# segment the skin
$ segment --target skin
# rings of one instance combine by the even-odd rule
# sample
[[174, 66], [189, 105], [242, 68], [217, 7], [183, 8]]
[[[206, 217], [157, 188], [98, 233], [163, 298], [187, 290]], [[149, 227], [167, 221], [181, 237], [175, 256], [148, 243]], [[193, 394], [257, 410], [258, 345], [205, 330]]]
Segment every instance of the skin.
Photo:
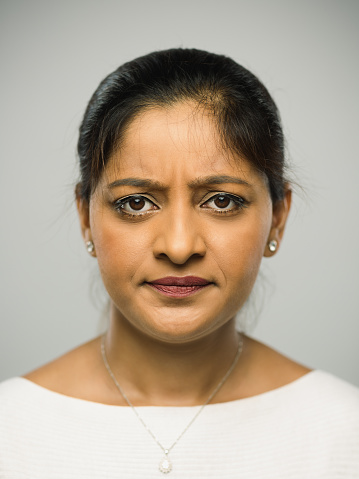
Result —
[[[291, 193], [288, 187], [283, 200], [273, 205], [269, 193], [266, 178], [258, 172], [243, 158], [234, 157], [221, 146], [215, 125], [210, 116], [190, 103], [181, 103], [168, 109], [158, 108], [143, 112], [130, 124], [120, 148], [112, 155], [89, 203], [78, 197], [77, 202], [83, 238], [94, 243], [95, 249], [92, 255], [97, 258], [102, 278], [111, 299], [110, 327], [106, 335], [106, 351], [112, 370], [134, 405], [194, 405], [203, 403], [229, 367], [235, 355], [238, 343], [238, 335], [235, 329], [235, 315], [241, 308], [252, 290], [263, 256], [272, 256], [267, 243], [274, 238], [280, 245], [290, 207]], [[100, 339], [98, 338], [25, 377], [44, 387], [73, 397], [110, 404], [126, 405], [105, 370], [100, 353]], [[212, 402], [222, 402], [253, 396], [287, 384], [306, 374], [309, 370], [245, 335], [243, 352], [233, 372]], [[211, 285], [186, 298], [166, 297], [150, 286], [149, 282], [168, 276], [191, 276], [205, 278]]]

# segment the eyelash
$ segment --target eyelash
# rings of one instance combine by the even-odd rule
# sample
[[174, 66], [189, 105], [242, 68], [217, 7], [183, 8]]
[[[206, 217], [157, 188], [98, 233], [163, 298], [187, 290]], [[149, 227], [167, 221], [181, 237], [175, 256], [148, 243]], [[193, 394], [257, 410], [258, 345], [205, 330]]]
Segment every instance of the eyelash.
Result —
[[145, 215], [151, 212], [156, 210], [150, 209], [148, 211], [135, 213], [135, 214], [124, 210], [125, 206], [132, 200], [141, 199], [152, 204], [154, 207], [155, 205], [157, 210], [158, 207], [154, 203], [154, 202], [150, 200], [146, 197], [142, 195], [133, 195], [117, 200], [114, 202], [114, 206], [115, 210], [119, 212], [121, 214], [128, 217], [140, 217]]
[[[234, 195], [227, 193], [217, 193], [204, 202], [201, 206], [202, 206], [221, 197], [227, 198], [232, 201], [234, 205], [232, 208], [228, 209], [213, 209], [214, 214], [233, 214], [247, 207], [248, 206], [248, 202], [242, 197], [235, 195]], [[210, 209], [212, 208], [207, 208]]]
[[[124, 198], [114, 201], [114, 207], [116, 211], [123, 215], [131, 218], [135, 218], [142, 217], [150, 213], [159, 209], [153, 201], [142, 195], [131, 195]], [[201, 204], [201, 207], [212, 210], [214, 214], [234, 214], [239, 211], [247, 207], [248, 203], [245, 199], [239, 196], [234, 195], [227, 193], [218, 193], [208, 198], [205, 202]], [[137, 199], [141, 199], [152, 204], [152, 206], [157, 207], [154, 209], [150, 208], [149, 210], [141, 212], [135, 213], [128, 212], [124, 209], [127, 204], [132, 200], [136, 200]], [[221, 197], [227, 198], [234, 203], [233, 207], [229, 209], [217, 209], [203, 206]]]

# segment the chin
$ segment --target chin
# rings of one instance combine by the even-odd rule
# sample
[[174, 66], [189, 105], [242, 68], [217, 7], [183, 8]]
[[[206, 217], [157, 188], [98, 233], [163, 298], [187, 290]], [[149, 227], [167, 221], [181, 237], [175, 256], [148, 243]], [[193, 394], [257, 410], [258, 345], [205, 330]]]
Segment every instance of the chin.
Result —
[[175, 344], [186, 343], [196, 341], [206, 336], [220, 327], [216, 320], [215, 322], [213, 319], [205, 321], [199, 318], [191, 318], [189, 321], [188, 316], [181, 318], [173, 318], [169, 320], [167, 316], [165, 319], [159, 319], [155, 322], [147, 323], [143, 329], [146, 334], [154, 339], [162, 342]]

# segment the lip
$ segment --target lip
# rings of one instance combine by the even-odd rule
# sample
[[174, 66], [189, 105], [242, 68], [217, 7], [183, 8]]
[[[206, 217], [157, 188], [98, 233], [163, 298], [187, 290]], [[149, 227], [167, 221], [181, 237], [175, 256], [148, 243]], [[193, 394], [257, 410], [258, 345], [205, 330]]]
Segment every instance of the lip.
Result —
[[214, 283], [199, 277], [193, 276], [177, 277], [169, 276], [152, 281], [146, 283], [152, 288], [156, 290], [163, 295], [175, 298], [181, 298], [190, 296], [200, 291]]
[[149, 284], [161, 285], [172, 286], [201, 286], [210, 284], [210, 281], [204, 279], [199, 277], [193, 276], [177, 277], [171, 276], [166, 277], [162, 278], [149, 282]]

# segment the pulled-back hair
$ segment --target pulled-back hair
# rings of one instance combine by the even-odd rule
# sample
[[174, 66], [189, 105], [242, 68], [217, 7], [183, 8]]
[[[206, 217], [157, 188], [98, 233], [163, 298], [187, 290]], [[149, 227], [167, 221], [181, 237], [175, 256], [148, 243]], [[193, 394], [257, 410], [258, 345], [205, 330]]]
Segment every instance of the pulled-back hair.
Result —
[[151, 53], [124, 64], [104, 79], [93, 95], [87, 107], [80, 129], [78, 148], [81, 178], [76, 192], [85, 200], [89, 200], [113, 151], [120, 146], [127, 128], [136, 115], [149, 108], [158, 107], [167, 107], [181, 101], [193, 101], [211, 112], [217, 124], [222, 143], [234, 154], [244, 158], [267, 177], [271, 198], [274, 203], [283, 198], [286, 180], [284, 176], [285, 162], [283, 133], [277, 107], [264, 85], [249, 71], [228, 57], [194, 49], [172, 49]]

